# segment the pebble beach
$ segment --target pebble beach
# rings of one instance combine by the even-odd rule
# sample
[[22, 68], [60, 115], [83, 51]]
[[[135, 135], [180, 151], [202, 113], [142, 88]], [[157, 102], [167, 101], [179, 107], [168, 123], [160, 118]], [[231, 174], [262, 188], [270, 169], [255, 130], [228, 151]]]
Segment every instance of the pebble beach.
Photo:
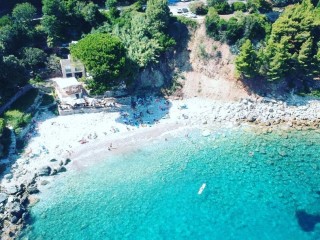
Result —
[[1, 212], [0, 216], [3, 227], [1, 239], [13, 239], [24, 225], [28, 215], [28, 206], [34, 204], [37, 200], [37, 194], [41, 188], [46, 188], [56, 176], [66, 174], [70, 168], [86, 167], [82, 160], [93, 154], [103, 157], [107, 154], [114, 154], [158, 138], [165, 140], [181, 130], [187, 133], [189, 129], [200, 129], [203, 137], [208, 137], [215, 128], [230, 128], [242, 125], [248, 126], [263, 132], [269, 132], [275, 129], [289, 130], [318, 129], [320, 121], [320, 101], [296, 96], [283, 100], [275, 100], [271, 98], [255, 97], [243, 99], [233, 102], [223, 102], [198, 98], [192, 98], [180, 100], [173, 100], [155, 97], [139, 98], [134, 108], [127, 106], [117, 112], [105, 112], [64, 116], [56, 116], [49, 112], [41, 113], [34, 123], [34, 129], [30, 134], [30, 139], [22, 153], [11, 157], [11, 167], [1, 181], [0, 206]]

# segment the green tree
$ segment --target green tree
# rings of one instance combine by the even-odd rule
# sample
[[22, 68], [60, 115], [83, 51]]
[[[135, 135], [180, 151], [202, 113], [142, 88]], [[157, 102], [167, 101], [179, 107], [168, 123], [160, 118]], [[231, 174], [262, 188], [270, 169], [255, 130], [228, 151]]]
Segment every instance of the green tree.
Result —
[[292, 59], [289, 53], [288, 49], [290, 49], [289, 37], [282, 37], [280, 41], [280, 43], [269, 44], [268, 55], [267, 53], [267, 58], [269, 62], [267, 72], [267, 76], [269, 81], [273, 81], [281, 79], [285, 77], [289, 70], [291, 71], [294, 70], [290, 68], [290, 60]]
[[194, 2], [189, 5], [189, 7], [191, 12], [198, 15], [203, 15], [207, 14], [208, 10], [208, 7], [202, 2]]
[[319, 32], [320, 24], [320, 16], [317, 11], [309, 0], [304, 0], [301, 4], [297, 4], [286, 8], [284, 12], [274, 24], [273, 23], [271, 34], [264, 51], [264, 66], [265, 72], [270, 80], [275, 80], [283, 78], [306, 80], [312, 78], [318, 70], [319, 66], [314, 58], [319, 48], [316, 43], [320, 40]]
[[56, 45], [58, 41], [62, 40], [63, 36], [62, 35], [63, 24], [56, 16], [52, 15], [46, 15], [42, 17], [41, 23], [43, 27], [43, 30], [47, 35], [48, 36], [47, 41], [48, 46], [52, 47], [52, 46]]
[[170, 18], [170, 10], [167, 4], [167, 0], [150, 0], [147, 2], [146, 15], [148, 27], [150, 33], [155, 36], [162, 32], [166, 31], [167, 30]]
[[2, 135], [2, 134], [6, 124], [5, 125], [5, 120], [2, 118], [0, 118], [0, 139]]
[[126, 52], [124, 47], [122, 43], [118, 37], [113, 36], [109, 34], [97, 33], [93, 33], [95, 34], [90, 34], [71, 47], [71, 52], [72, 56], [82, 61], [85, 66], [92, 76], [94, 80], [89, 82], [89, 86], [93, 92], [98, 93], [102, 93], [107, 90], [110, 86], [119, 84], [123, 80], [127, 77], [126, 62]]
[[162, 47], [158, 40], [150, 37], [148, 30], [147, 20], [144, 14], [135, 14], [132, 19], [130, 29], [130, 35], [126, 34], [128, 30], [124, 28], [121, 32], [121, 38], [127, 49], [128, 56], [133, 62], [137, 63], [139, 67], [146, 67], [149, 63], [156, 62], [162, 49]]
[[313, 50], [312, 52], [313, 46], [313, 42], [312, 38], [308, 38], [305, 42], [302, 43], [297, 59], [302, 71], [304, 71], [304, 74], [307, 76], [312, 76], [313, 74], [313, 70], [316, 64], [316, 60], [315, 62], [313, 56]]
[[29, 3], [22, 3], [17, 5], [15, 5], [17, 6], [13, 9], [12, 14], [13, 21], [17, 24], [21, 24], [25, 26], [30, 26], [33, 18], [35, 17], [36, 13], [36, 8], [32, 5]]
[[27, 47], [23, 49], [22, 54], [22, 62], [27, 69], [34, 71], [38, 68], [44, 66], [46, 62], [46, 55], [44, 51], [38, 48]]
[[266, 0], [248, 0], [247, 7], [248, 8], [250, 12], [267, 13], [272, 11], [272, 6], [269, 1], [268, 3]]
[[7, 15], [0, 17], [0, 29], [5, 26], [13, 24], [12, 23], [12, 22], [9, 16]]
[[208, 35], [214, 37], [216, 38], [214, 39], [218, 39], [217, 36], [219, 35], [220, 27], [220, 17], [215, 9], [216, 8], [210, 7], [208, 11], [208, 13], [205, 19], [206, 30]]
[[31, 114], [26, 114], [18, 110], [9, 110], [11, 111], [7, 111], [4, 115], [6, 122], [14, 129], [17, 134], [21, 131], [21, 128], [25, 126], [30, 122], [32, 118]]
[[12, 94], [12, 93], [17, 86], [22, 86], [26, 84], [28, 80], [28, 75], [23, 65], [19, 59], [12, 55], [7, 56], [3, 56], [0, 52], [0, 70], [1, 68], [0, 75], [0, 96], [8, 95]]
[[234, 10], [234, 11], [238, 11], [245, 12], [247, 11], [247, 7], [245, 3], [241, 2], [234, 2], [233, 4], [232, 2], [232, 6]]
[[84, 20], [90, 24], [90, 26], [94, 27], [99, 25], [103, 22], [104, 18], [102, 14], [100, 13], [98, 5], [94, 4], [91, 2], [90, 2], [82, 8], [81, 12], [84, 19]]
[[237, 72], [247, 78], [255, 77], [257, 75], [258, 65], [258, 58], [257, 54], [252, 45], [251, 41], [247, 39], [241, 47], [240, 54], [236, 57], [235, 61], [236, 67]]

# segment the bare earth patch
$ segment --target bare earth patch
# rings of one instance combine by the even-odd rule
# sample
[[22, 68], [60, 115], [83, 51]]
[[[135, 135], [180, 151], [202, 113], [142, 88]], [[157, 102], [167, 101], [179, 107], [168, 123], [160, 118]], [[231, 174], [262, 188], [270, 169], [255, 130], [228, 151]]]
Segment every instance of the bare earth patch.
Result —
[[242, 82], [237, 80], [234, 76], [235, 72], [234, 59], [234, 55], [231, 54], [229, 50], [229, 46], [213, 40], [206, 35], [205, 24], [201, 23], [198, 29], [193, 33], [190, 41], [188, 47], [190, 54], [190, 63], [191, 65], [190, 70], [184, 73], [185, 80], [182, 80], [183, 86], [183, 93], [184, 97], [201, 97], [218, 100], [236, 100], [249, 96]]

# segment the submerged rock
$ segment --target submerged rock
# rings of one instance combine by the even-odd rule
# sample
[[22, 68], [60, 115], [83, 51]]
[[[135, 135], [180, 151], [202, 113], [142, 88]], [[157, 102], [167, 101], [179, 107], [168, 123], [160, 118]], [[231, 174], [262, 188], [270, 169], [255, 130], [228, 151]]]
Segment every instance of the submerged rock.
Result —
[[46, 180], [43, 180], [43, 182], [42, 180], [40, 184], [42, 185], [46, 185], [50, 182]]
[[202, 133], [203, 138], [204, 137], [206, 137], [210, 136], [211, 132], [208, 130], [204, 130]]

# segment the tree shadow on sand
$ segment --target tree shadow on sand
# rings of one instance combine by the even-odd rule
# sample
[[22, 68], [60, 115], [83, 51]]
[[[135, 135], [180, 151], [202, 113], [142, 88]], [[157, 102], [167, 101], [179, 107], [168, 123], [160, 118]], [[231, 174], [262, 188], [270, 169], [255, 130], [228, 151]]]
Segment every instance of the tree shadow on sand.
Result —
[[120, 110], [120, 116], [115, 121], [124, 124], [128, 126], [150, 126], [158, 123], [160, 119], [169, 118], [169, 110], [171, 107], [171, 102], [166, 99], [163, 95], [157, 95], [153, 94], [151, 95], [142, 94], [140, 95], [132, 96], [130, 106], [123, 106]]

